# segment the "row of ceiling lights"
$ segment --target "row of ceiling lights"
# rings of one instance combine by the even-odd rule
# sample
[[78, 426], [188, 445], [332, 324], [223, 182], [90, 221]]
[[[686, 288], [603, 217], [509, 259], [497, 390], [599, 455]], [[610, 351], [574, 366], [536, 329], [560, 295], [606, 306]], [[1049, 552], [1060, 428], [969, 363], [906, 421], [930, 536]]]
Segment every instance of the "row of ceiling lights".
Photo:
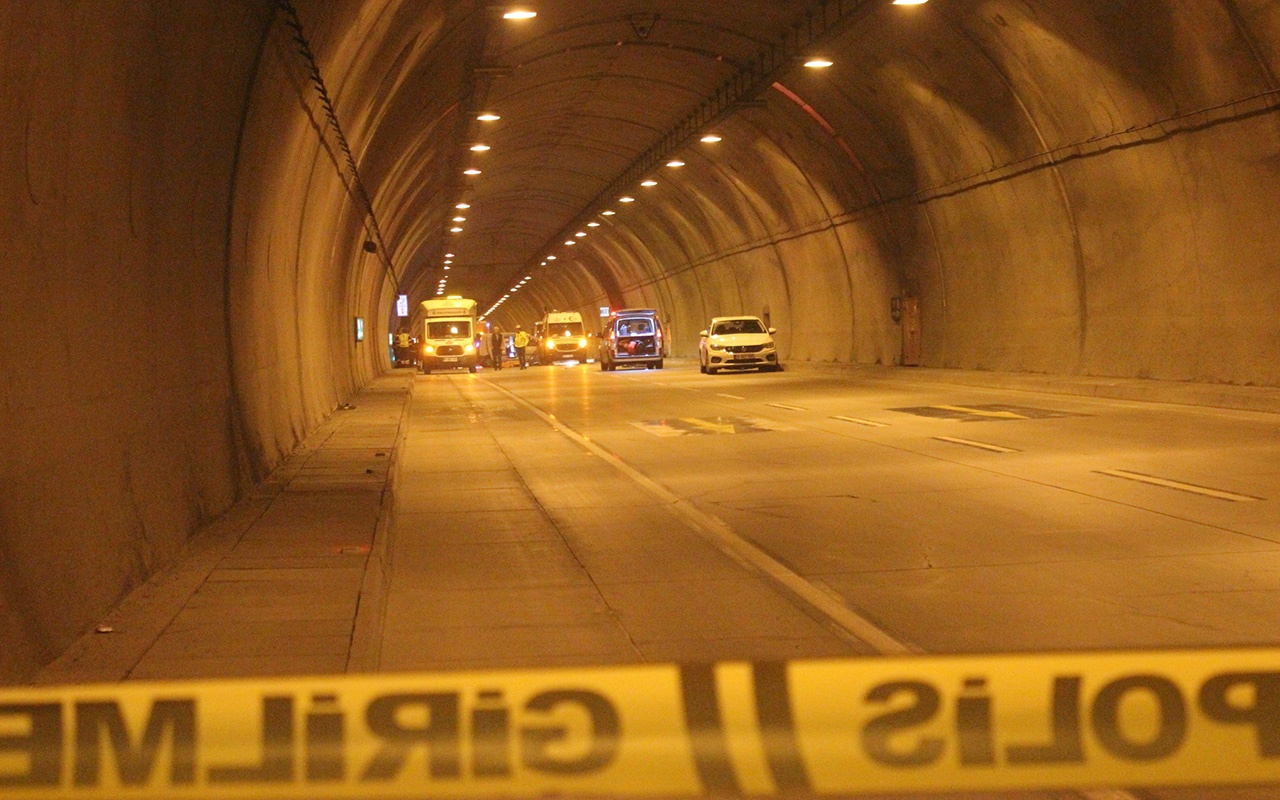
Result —
[[[532, 276], [527, 276], [513, 286], [482, 315], [482, 319], [490, 315], [532, 280]], [[814, 56], [804, 61], [804, 67], [811, 69], [825, 69], [834, 66], [834, 61], [824, 56]], [[504, 14], [504, 19], [530, 19], [536, 16], [536, 12], [524, 10], [513, 10]], [[577, 231], [572, 238], [563, 242], [566, 247], [576, 246], [579, 240], [588, 236], [587, 231]], [[723, 141], [721, 136], [709, 132], [700, 138], [700, 143], [713, 144]], [[476, 118], [483, 122], [494, 122], [502, 118], [493, 112], [485, 112]], [[893, 5], [924, 5], [929, 0], [892, 0]], [[675, 169], [685, 166], [685, 162], [674, 157], [665, 166]], [[474, 152], [485, 152], [491, 149], [487, 144], [478, 143], [469, 148]], [[459, 216], [453, 220], [460, 225], [451, 229], [452, 234], [462, 233], [460, 223], [465, 222], [465, 217]], [[558, 258], [555, 254], [548, 254], [539, 266], [546, 267]], [[640, 187], [651, 188], [659, 185], [656, 180], [650, 178], [641, 182]], [[470, 167], [463, 174], [470, 176], [477, 176], [483, 173], [478, 168]], [[627, 204], [635, 202], [635, 198], [628, 194], [618, 198], [620, 203]], [[612, 209], [606, 209], [600, 212], [600, 217], [614, 217], [617, 212]], [[587, 223], [588, 228], [599, 228], [601, 223], [597, 221]], [[446, 277], [442, 280], [439, 294], [443, 294]], [[459, 203], [458, 209], [469, 207], [464, 203]], [[450, 261], [446, 261], [445, 270], [449, 269]]]
[[[455, 209], [458, 213], [452, 218], [449, 233], [455, 236], [464, 232], [463, 224], [468, 220], [464, 212], [471, 207], [467, 202], [460, 202], [455, 205]], [[520, 21], [532, 19], [537, 16], [537, 11], [515, 8], [502, 13], [505, 20]], [[477, 116], [478, 121], [487, 123], [501, 120], [500, 116], [490, 112], [484, 112]], [[437, 297], [446, 295], [449, 276], [445, 274], [440, 280], [437, 287]], [[455, 253], [446, 253], [443, 263], [443, 270], [449, 273], [454, 263]], [[489, 151], [492, 147], [483, 143], [475, 143], [470, 148], [471, 152], [481, 153]], [[472, 177], [482, 174], [481, 170], [473, 166], [463, 171], [465, 175]]]

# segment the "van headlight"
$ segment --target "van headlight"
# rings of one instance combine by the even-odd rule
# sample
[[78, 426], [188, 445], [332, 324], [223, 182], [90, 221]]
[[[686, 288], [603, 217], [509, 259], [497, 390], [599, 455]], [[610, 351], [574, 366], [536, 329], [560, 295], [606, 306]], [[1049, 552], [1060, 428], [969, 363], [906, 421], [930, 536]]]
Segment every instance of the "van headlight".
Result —
[[579, 346], [582, 348], [586, 348], [588, 345], [588, 340], [585, 338], [583, 338], [579, 340]]
[[464, 348], [464, 354], [471, 354], [475, 352], [475, 346], [472, 344], [467, 344]]
[[431, 355], [435, 353], [435, 349], [434, 346], [426, 345], [423, 351], [425, 355]]

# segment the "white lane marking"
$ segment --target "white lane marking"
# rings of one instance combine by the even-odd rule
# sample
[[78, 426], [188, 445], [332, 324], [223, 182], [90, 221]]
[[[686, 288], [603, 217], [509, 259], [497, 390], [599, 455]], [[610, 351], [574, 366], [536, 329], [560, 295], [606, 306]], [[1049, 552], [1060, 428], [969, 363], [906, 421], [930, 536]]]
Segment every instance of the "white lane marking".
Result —
[[938, 405], [932, 407], [935, 408], [963, 413], [967, 415], [1005, 419], [1026, 419], [1029, 417], [1009, 411], [991, 411], [961, 406], [947, 405]]
[[610, 464], [666, 504], [721, 552], [745, 568], [760, 573], [828, 619], [845, 638], [871, 647], [881, 654], [899, 655], [923, 652], [920, 648], [897, 639], [851, 609], [841, 600], [832, 596], [791, 570], [754, 544], [741, 537], [723, 520], [696, 507], [692, 502], [673, 492], [632, 467], [614, 454], [560, 423], [544, 411], [505, 387], [494, 384], [489, 385], [507, 395], [560, 432]]
[[962, 445], [999, 453], [1010, 453], [1019, 452], [1018, 450], [988, 443], [981, 442], [955, 437], [934, 437], [935, 440]]
[[737, 400], [745, 400], [746, 398], [730, 394], [718, 393], [717, 392], [717, 396], [730, 399]]
[[830, 417], [830, 419], [847, 422], [868, 427], [888, 427], [886, 423], [877, 422], [869, 420], [836, 415]]
[[806, 411], [810, 409], [781, 403], [780, 403], [767, 403], [766, 406], [793, 411]]
[[1099, 474], [1130, 480], [1229, 501], [1236, 502], [1251, 502], [1260, 500], [1261, 498], [1219, 490], [1124, 470], [1115, 469], [1113, 470], [1097, 470]]

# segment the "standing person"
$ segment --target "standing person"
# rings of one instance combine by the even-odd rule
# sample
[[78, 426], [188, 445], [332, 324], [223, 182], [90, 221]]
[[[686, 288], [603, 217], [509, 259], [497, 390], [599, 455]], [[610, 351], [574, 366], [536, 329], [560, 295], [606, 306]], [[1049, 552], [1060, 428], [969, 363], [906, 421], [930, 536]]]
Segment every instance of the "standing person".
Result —
[[526, 348], [530, 341], [530, 335], [519, 325], [517, 325], [514, 339], [514, 343], [521, 371], [527, 368], [527, 363]]
[[495, 370], [501, 370], [503, 366], [503, 360], [505, 353], [503, 352], [504, 336], [501, 327], [495, 324], [489, 334], [490, 342], [489, 346], [492, 365]]
[[396, 337], [396, 358], [398, 365], [404, 366], [413, 364], [413, 351], [411, 338], [407, 329], [401, 328]]

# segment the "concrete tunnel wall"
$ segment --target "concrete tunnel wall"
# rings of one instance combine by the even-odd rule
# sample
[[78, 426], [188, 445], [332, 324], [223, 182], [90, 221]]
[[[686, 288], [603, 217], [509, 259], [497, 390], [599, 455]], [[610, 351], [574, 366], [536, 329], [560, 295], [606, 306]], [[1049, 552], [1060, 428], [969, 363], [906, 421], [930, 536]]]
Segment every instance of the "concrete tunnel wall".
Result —
[[[387, 367], [387, 319], [395, 295], [379, 259], [364, 252], [364, 219], [335, 166], [342, 158], [293, 44], [269, 1], [172, 2], [82, 2], [0, 4], [4, 78], [0, 224], [0, 359], [4, 413], [0, 429], [0, 680], [19, 680], [55, 657], [134, 587], [178, 556], [194, 532], [223, 513], [359, 387]], [[348, 16], [319, 16], [314, 36], [329, 43], [349, 79], [361, 80], [360, 44], [372, 20], [348, 3]], [[370, 107], [340, 108], [353, 139], [370, 120]], [[354, 341], [356, 316], [366, 319], [365, 342]]]
[[[787, 75], [765, 100], [716, 126], [725, 141], [685, 152], [687, 166], [658, 185], [504, 306], [496, 318], [509, 328], [553, 306], [592, 313], [607, 303], [660, 307], [672, 323], [677, 355], [692, 355], [697, 332], [714, 313], [770, 313], [786, 359], [895, 364], [901, 332], [889, 317], [889, 299], [909, 292], [922, 300], [925, 365], [1280, 385], [1280, 242], [1273, 210], [1280, 185], [1276, 68], [1280, 7], [1261, 0], [1189, 3], [1063, 4], [1037, 10], [1012, 2], [933, 3], [928, 14], [877, 18], [874, 31], [855, 24], [832, 49], [838, 65], [827, 73]], [[386, 326], [394, 293], [379, 256], [363, 252], [367, 222], [342, 177], [342, 161], [293, 44], [266, 1], [11, 3], [0, 7], [4, 54], [0, 234], [0, 359], [5, 416], [0, 447], [0, 679], [19, 679], [54, 657], [128, 591], [175, 557], [196, 529], [217, 516], [386, 363]], [[300, 3], [339, 113], [397, 264], [411, 261], [430, 238], [416, 216], [423, 176], [445, 161], [447, 107], [462, 85], [463, 41], [447, 37], [450, 10], [439, 3]], [[419, 129], [394, 125], [412, 94]], [[353, 317], [366, 318], [366, 342], [353, 342]]]

